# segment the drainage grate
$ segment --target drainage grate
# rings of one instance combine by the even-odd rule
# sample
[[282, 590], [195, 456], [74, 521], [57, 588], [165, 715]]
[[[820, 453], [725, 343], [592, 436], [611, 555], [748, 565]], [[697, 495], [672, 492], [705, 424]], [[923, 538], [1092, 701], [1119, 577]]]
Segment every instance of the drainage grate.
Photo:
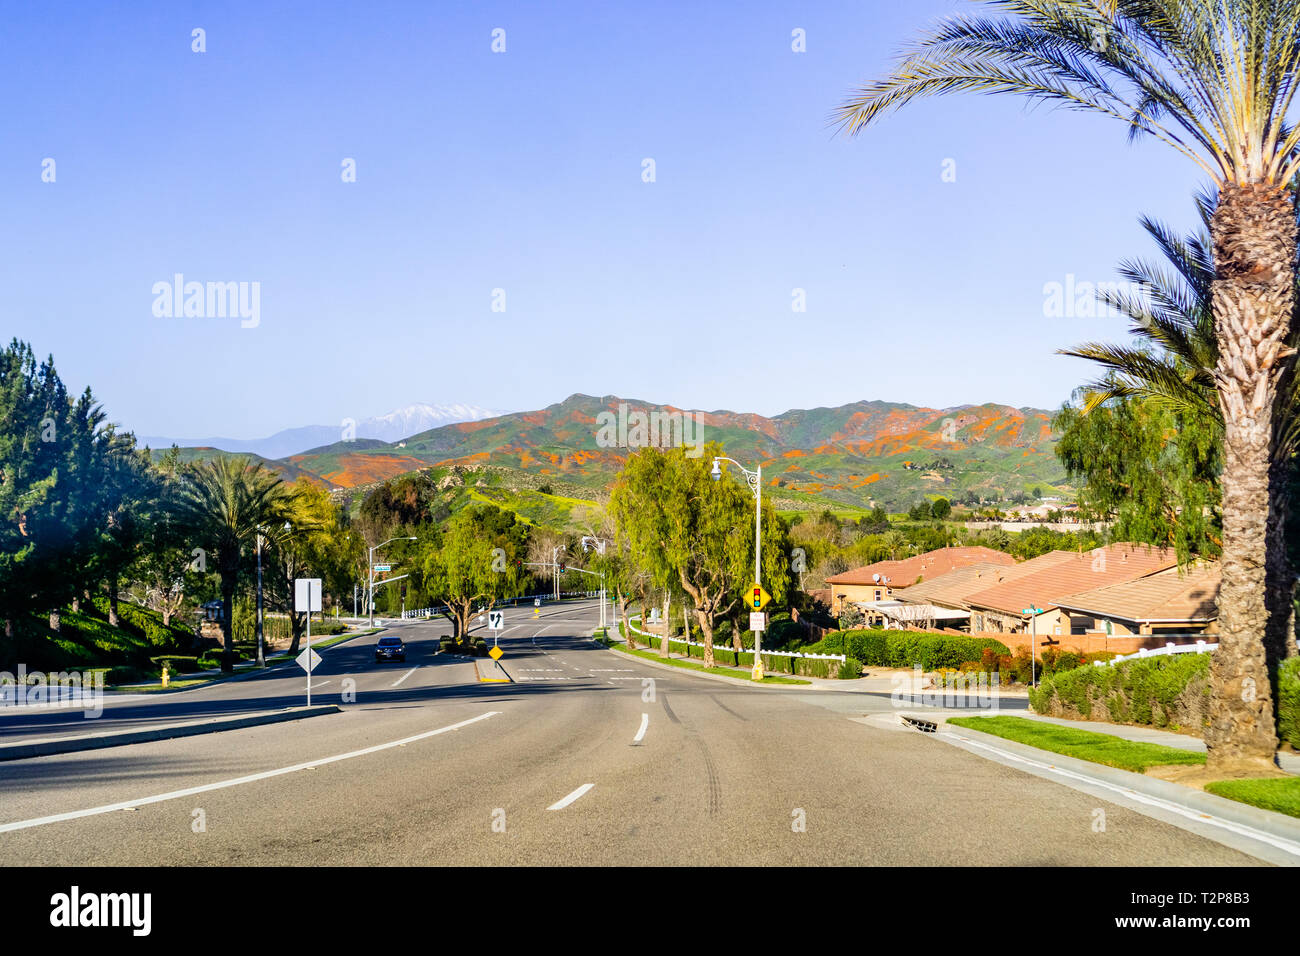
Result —
[[909, 726], [922, 732], [929, 733], [936, 733], [938, 725], [936, 721], [930, 720], [925, 718], [908, 715], [900, 715], [902, 721]]

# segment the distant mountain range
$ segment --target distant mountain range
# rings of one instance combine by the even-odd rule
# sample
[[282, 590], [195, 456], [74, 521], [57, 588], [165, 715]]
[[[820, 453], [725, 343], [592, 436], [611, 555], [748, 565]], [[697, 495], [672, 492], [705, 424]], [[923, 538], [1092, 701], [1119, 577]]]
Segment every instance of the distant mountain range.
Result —
[[[307, 477], [331, 488], [357, 488], [421, 469], [465, 471], [485, 466], [519, 476], [518, 484], [535, 487], [548, 482], [603, 495], [626, 460], [646, 438], [638, 430], [638, 415], [688, 415], [699, 431], [685, 430], [684, 442], [720, 442], [726, 454], [746, 464], [763, 466], [764, 494], [782, 508], [800, 510], [827, 507], [867, 508], [879, 504], [893, 510], [909, 507], [924, 496], [978, 494], [991, 498], [1038, 487], [1048, 494], [1066, 482], [1065, 472], [1055, 455], [1050, 410], [989, 404], [937, 409], [877, 401], [862, 401], [834, 408], [795, 409], [774, 417], [727, 411], [693, 411], [611, 396], [575, 395], [543, 409], [470, 419], [417, 431], [398, 439], [369, 438], [360, 424], [354, 440], [341, 441], [333, 428], [330, 442], [279, 457], [270, 464], [292, 478]], [[395, 413], [389, 428], [400, 431], [420, 419]], [[246, 451], [213, 440], [210, 445], [228, 451]], [[204, 457], [204, 450], [193, 450], [185, 458]]]
[[[174, 444], [182, 448], [211, 448], [234, 453], [246, 453], [269, 459], [279, 459], [340, 441], [349, 422], [336, 426], [316, 425], [285, 429], [265, 438], [253, 439], [235, 439], [216, 437], [193, 439], [180, 439], [158, 436], [138, 436], [138, 442], [156, 450], [169, 448]], [[396, 442], [408, 436], [444, 425], [485, 419], [497, 416], [502, 412], [459, 403], [451, 405], [416, 403], [381, 416], [372, 417], [356, 423], [351, 438], [374, 439], [383, 442]]]

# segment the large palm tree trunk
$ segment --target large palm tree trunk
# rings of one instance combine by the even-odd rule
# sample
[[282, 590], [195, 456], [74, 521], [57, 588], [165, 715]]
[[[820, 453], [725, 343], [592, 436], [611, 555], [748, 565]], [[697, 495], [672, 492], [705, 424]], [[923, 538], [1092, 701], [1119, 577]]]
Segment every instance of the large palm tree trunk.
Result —
[[1295, 520], [1288, 502], [1295, 487], [1294, 465], [1288, 456], [1275, 453], [1270, 480], [1270, 500], [1267, 548], [1266, 595], [1268, 622], [1266, 637], [1266, 654], [1272, 676], [1276, 679], [1276, 667], [1283, 660], [1297, 653], [1295, 625], [1295, 599], [1296, 573], [1289, 551], [1287, 536], [1288, 524]]
[[1286, 191], [1261, 185], [1223, 187], [1212, 222], [1216, 274], [1211, 293], [1220, 352], [1216, 375], [1224, 425], [1222, 584], [1219, 597], [1220, 643], [1211, 665], [1210, 725], [1205, 732], [1209, 770], [1227, 773], [1271, 768], [1277, 745], [1269, 667], [1269, 554], [1270, 510], [1273, 451], [1273, 412], [1277, 382], [1287, 360], [1284, 354], [1294, 300], [1296, 238], [1295, 209]]

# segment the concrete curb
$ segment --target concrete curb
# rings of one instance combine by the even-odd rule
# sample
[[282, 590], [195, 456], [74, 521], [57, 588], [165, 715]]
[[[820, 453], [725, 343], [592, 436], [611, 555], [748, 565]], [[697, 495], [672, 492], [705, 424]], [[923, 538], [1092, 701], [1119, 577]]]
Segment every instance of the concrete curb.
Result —
[[[1300, 819], [1233, 800], [1177, 783], [1052, 752], [965, 727], [948, 727], [947, 716], [977, 716], [949, 714], [924, 716], [939, 723], [938, 733], [932, 735], [963, 749], [968, 749], [952, 738], [959, 734], [971, 737], [987, 747], [1070, 772], [1097, 782], [1179, 806], [1193, 814], [1220, 819], [1236, 825], [1257, 830], [1294, 845], [1295, 850], [1300, 850]], [[1300, 866], [1300, 856], [1293, 851], [1286, 862]], [[997, 759], [982, 752], [967, 750], [990, 759]]]
[[0, 762], [98, 749], [220, 732], [337, 713], [342, 712], [337, 705], [320, 705], [241, 716], [175, 724], [154, 728], [61, 738], [49, 738], [32, 742], [0, 745]]

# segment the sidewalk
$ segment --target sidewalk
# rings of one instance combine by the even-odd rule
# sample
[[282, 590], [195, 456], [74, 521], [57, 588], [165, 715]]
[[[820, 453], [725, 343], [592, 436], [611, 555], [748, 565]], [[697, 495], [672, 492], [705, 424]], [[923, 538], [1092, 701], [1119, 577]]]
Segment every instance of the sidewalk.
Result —
[[[1287, 866], [1300, 866], [1300, 819], [1210, 793], [1194, 786], [1084, 760], [962, 727], [947, 725], [947, 718], [971, 714], [930, 710], [916, 714], [939, 722], [938, 733], [923, 735], [1011, 768], [1085, 792], [1192, 831], [1272, 863]], [[1164, 731], [1096, 722], [1095, 732], [1174, 746], [1172, 737], [1184, 741], [1180, 749], [1194, 750], [1201, 741]], [[1014, 715], [1085, 729], [1089, 723], [1018, 714]]]

